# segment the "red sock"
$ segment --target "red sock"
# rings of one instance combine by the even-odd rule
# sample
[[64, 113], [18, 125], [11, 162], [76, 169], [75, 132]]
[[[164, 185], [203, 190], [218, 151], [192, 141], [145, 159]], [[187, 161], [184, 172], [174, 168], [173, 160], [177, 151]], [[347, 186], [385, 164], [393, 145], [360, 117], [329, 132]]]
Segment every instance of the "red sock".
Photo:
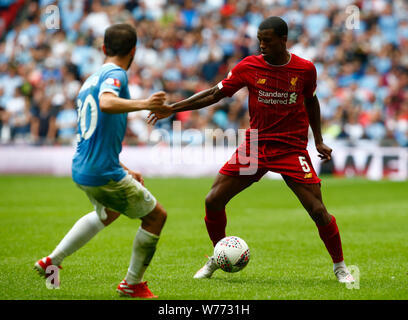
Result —
[[317, 225], [320, 237], [324, 243], [331, 257], [332, 257], [333, 263], [337, 263], [343, 261], [343, 256], [341, 240], [340, 235], [337, 224], [336, 225], [336, 220], [334, 216], [332, 216], [331, 222], [325, 226], [321, 226]]
[[217, 242], [226, 236], [225, 230], [226, 228], [227, 221], [226, 216], [225, 209], [224, 209], [220, 211], [212, 211], [206, 208], [206, 215], [204, 219], [210, 239], [212, 240], [214, 246], [215, 246]]

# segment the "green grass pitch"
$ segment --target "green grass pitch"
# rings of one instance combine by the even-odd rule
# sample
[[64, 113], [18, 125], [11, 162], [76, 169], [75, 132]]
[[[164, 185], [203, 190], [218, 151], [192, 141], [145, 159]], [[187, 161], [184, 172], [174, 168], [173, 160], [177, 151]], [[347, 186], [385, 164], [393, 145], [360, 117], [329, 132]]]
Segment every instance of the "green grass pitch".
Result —
[[[191, 299], [374, 299], [408, 299], [408, 182], [373, 182], [357, 179], [342, 179], [324, 178], [322, 186], [323, 197], [329, 212], [336, 216], [341, 233], [346, 264], [358, 266], [360, 274], [360, 289], [349, 289], [335, 280], [330, 259], [312, 221], [295, 197], [282, 181], [264, 179], [243, 192], [231, 201], [227, 207], [228, 221], [227, 234], [239, 236], [246, 240], [251, 250], [251, 261], [243, 271], [233, 274], [217, 271], [212, 279], [196, 280], [191, 277], [205, 262], [205, 254], [211, 254], [212, 248], [205, 229], [203, 203], [213, 179], [146, 179], [146, 185], [168, 211], [168, 218], [155, 255], [145, 277], [154, 293], [158, 294], [160, 299], [180, 300]], [[84, 247], [64, 261], [59, 291], [47, 289], [44, 281], [31, 269], [36, 260], [50, 253], [79, 217], [93, 210], [85, 195], [67, 178], [32, 176], [2, 176], [0, 180], [0, 299], [119, 299], [115, 289], [126, 273], [130, 257], [133, 239], [140, 222], [121, 217]]]

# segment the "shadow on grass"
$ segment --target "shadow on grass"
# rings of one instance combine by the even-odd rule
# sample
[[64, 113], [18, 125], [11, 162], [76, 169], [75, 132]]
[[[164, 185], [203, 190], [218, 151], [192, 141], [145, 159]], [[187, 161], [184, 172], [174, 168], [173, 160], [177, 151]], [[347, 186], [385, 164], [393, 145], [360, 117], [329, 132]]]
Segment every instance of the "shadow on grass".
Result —
[[334, 279], [304, 279], [306, 278], [298, 279], [284, 279], [268, 278], [264, 279], [254, 278], [247, 278], [249, 277], [241, 278], [215, 277], [210, 280], [213, 281], [219, 285], [227, 284], [232, 285], [236, 284], [237, 285], [256, 285], [271, 286], [275, 287], [277, 286], [281, 287], [285, 286], [292, 287], [305, 287], [309, 288], [327, 286], [332, 287], [337, 285], [343, 286]]

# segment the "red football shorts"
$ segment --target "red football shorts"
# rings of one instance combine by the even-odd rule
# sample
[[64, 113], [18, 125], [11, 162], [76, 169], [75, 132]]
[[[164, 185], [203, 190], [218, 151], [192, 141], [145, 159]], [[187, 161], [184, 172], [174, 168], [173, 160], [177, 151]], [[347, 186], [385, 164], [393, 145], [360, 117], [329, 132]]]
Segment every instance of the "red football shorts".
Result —
[[320, 183], [321, 179], [317, 175], [313, 167], [307, 150], [294, 147], [282, 143], [270, 142], [261, 142], [256, 146], [251, 146], [247, 142], [240, 145], [232, 156], [219, 171], [222, 174], [232, 176], [253, 176], [258, 182], [266, 172], [271, 171], [290, 177], [297, 182], [311, 184]]

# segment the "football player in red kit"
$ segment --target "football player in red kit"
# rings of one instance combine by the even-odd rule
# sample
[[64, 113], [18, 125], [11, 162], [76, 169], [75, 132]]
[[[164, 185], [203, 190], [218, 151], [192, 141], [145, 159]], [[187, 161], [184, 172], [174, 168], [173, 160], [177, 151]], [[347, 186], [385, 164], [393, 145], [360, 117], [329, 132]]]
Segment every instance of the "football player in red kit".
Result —
[[[198, 109], [214, 104], [224, 97], [229, 97], [242, 88], [247, 86], [249, 93], [249, 104], [250, 126], [246, 133], [245, 141], [222, 168], [205, 200], [205, 222], [209, 236], [214, 245], [226, 235], [225, 231], [227, 222], [225, 208], [230, 199], [261, 178], [268, 170], [280, 173], [286, 183], [296, 195], [315, 223], [319, 234], [333, 261], [333, 269], [338, 281], [346, 283], [355, 281], [344, 262], [340, 236], [335, 217], [328, 213], [322, 200], [320, 180], [314, 170], [307, 149], [309, 124], [313, 132], [316, 148], [322, 161], [330, 161], [332, 149], [323, 143], [320, 121], [320, 108], [318, 99], [315, 93], [316, 87], [316, 70], [313, 63], [288, 52], [286, 47], [288, 28], [284, 20], [278, 17], [269, 17], [260, 24], [257, 33], [261, 54], [246, 57], [234, 67], [225, 79], [212, 88], [198, 93], [189, 98], [172, 105], [172, 113]], [[213, 257], [210, 257], [206, 264], [195, 274], [194, 278], [210, 278], [214, 271], [218, 268]], [[153, 124], [158, 120], [169, 116], [169, 113], [150, 113], [148, 121]]]

